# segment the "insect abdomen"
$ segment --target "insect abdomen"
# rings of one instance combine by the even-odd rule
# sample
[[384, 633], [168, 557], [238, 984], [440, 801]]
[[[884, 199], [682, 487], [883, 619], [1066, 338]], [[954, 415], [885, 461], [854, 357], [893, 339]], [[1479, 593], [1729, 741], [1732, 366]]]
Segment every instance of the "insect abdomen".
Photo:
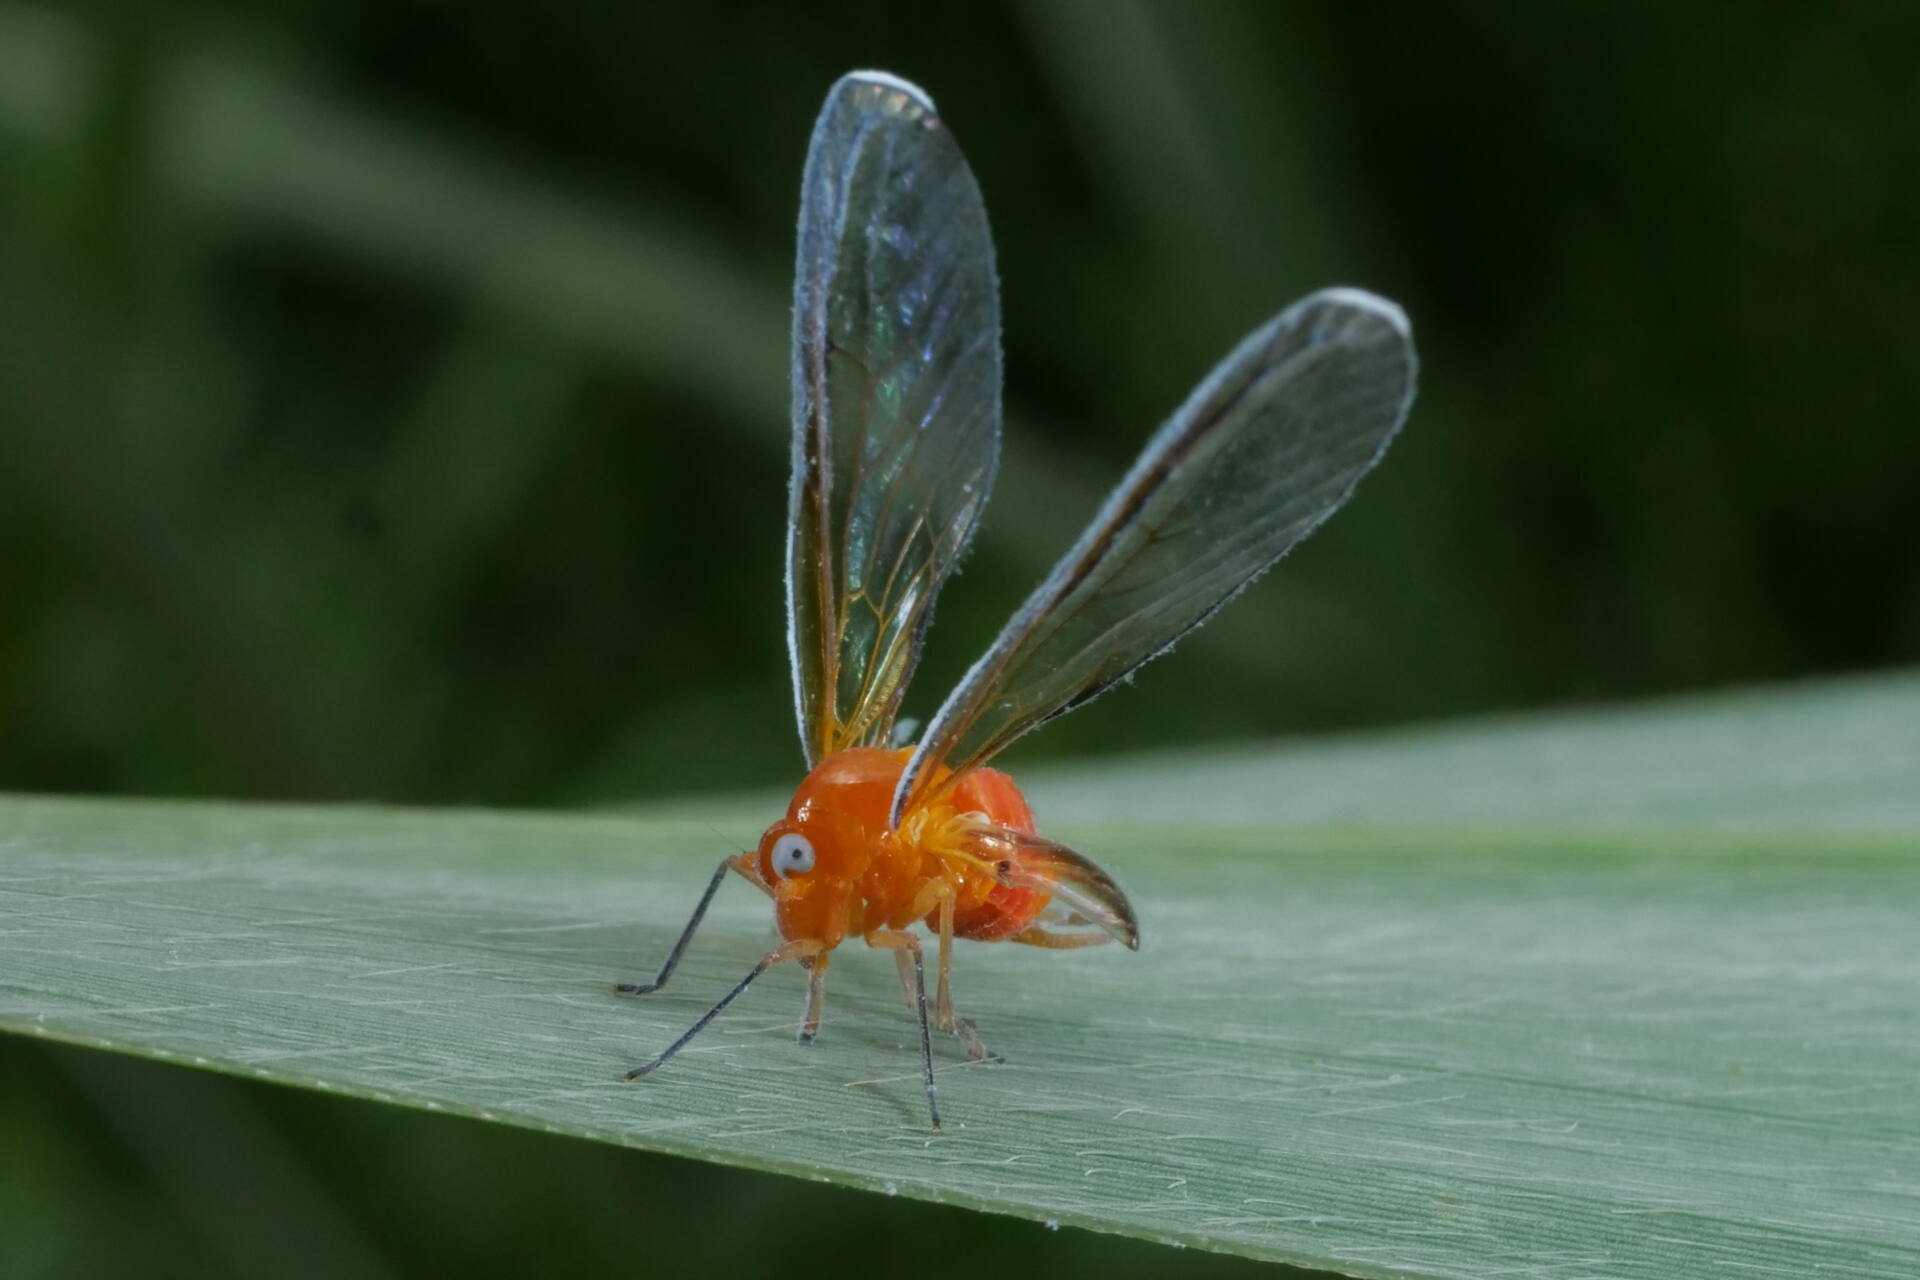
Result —
[[[964, 895], [955, 915], [955, 936], [981, 941], [1006, 940], [1030, 926], [1049, 901], [1049, 895], [1035, 889], [995, 884], [983, 896]], [[955, 788], [951, 800], [959, 812], [980, 812], [999, 826], [1026, 833], [1036, 831], [1033, 815], [1022, 793], [1007, 773], [981, 767], [967, 774]], [[937, 915], [929, 918], [928, 926], [937, 931], [939, 924]]]

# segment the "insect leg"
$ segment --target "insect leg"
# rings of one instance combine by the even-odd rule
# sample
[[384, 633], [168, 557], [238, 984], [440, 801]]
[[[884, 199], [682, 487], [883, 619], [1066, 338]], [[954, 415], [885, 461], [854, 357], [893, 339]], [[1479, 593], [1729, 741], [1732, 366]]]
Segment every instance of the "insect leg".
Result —
[[801, 962], [809, 969], [806, 1011], [798, 1035], [799, 1044], [810, 1044], [815, 1040], [821, 1024], [826, 976], [830, 960], [830, 953], [823, 952]]
[[[954, 934], [955, 892], [951, 881], [935, 876], [921, 886], [905, 913], [910, 918], [923, 920], [937, 912], [939, 921], [939, 951], [937, 993], [934, 1008], [935, 1024], [943, 1031], [953, 1031], [953, 1013], [950, 992], [951, 947]], [[904, 953], [897, 953], [901, 960], [900, 970], [903, 989], [911, 1008], [911, 995], [907, 985], [907, 968]]]
[[955, 1017], [951, 995], [950, 973], [955, 914], [955, 894], [951, 885], [939, 880], [938, 885], [942, 890], [939, 901], [939, 921], [938, 938], [939, 944], [936, 1011], [942, 1029], [951, 1032], [955, 1030]]
[[645, 1076], [656, 1070], [688, 1043], [734, 1001], [760, 975], [776, 965], [795, 959], [804, 959], [820, 954], [824, 947], [816, 940], [802, 939], [788, 942], [765, 955], [736, 985], [674, 1042], [650, 1061], [624, 1074], [623, 1079], [629, 1081]]
[[900, 984], [904, 1007], [911, 1011], [915, 1008], [915, 1002], [911, 959], [904, 949], [896, 949], [895, 954], [897, 972]]
[[939, 901], [939, 953], [936, 1010], [940, 1027], [960, 1040], [970, 1060], [977, 1062], [1004, 1063], [1003, 1057], [990, 1051], [979, 1038], [972, 1020], [958, 1016], [953, 1005], [950, 980], [952, 945], [954, 935], [955, 895], [950, 884], [939, 882], [944, 891]]
[[677, 941], [670, 950], [655, 978], [649, 983], [620, 983], [613, 988], [617, 994], [648, 994], [664, 986], [675, 968], [708, 909], [728, 871], [735, 871], [764, 891], [758, 880], [747, 869], [749, 855], [743, 854], [724, 859], [717, 868]]
[[1095, 932], [1056, 932], [1037, 927], [1030, 927], [1011, 937], [1008, 941], [1049, 949], [1074, 949], [1103, 944], [1111, 940], [1108, 934]]
[[923, 1064], [923, 1077], [932, 1125], [937, 1132], [941, 1127], [936, 1096], [922, 952], [918, 939], [910, 933], [893, 930], [876, 930], [865, 934], [865, 941], [872, 947], [899, 949], [910, 955], [913, 969]]
[[[937, 912], [939, 949], [937, 992], [933, 1019], [938, 1027], [960, 1039], [971, 1061], [1003, 1062], [1004, 1058], [990, 1052], [978, 1038], [971, 1020], [957, 1016], [953, 1007], [950, 978], [956, 904], [956, 896], [952, 882], [937, 878], [928, 882], [916, 897], [908, 912], [912, 917], [922, 919]], [[902, 966], [903, 991], [906, 983], [904, 959]]]

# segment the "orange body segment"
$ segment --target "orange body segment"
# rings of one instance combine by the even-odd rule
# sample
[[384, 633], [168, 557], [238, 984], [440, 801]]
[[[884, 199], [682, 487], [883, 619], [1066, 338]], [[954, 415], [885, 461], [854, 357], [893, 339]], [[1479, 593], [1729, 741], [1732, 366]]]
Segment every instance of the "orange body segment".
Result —
[[[950, 789], [932, 788], [932, 798], [907, 814], [896, 831], [887, 828], [893, 792], [912, 752], [908, 749], [851, 748], [828, 756], [800, 783], [785, 817], [767, 830], [760, 843], [755, 866], [762, 881], [774, 891], [778, 924], [784, 938], [815, 938], [829, 947], [876, 929], [902, 929], [924, 915], [930, 928], [938, 929], [937, 915], [924, 913], [929, 886], [943, 881], [954, 895], [954, 936], [984, 941], [1004, 940], [1028, 927], [1050, 900], [1045, 892], [1001, 883], [993, 865], [963, 850], [960, 836], [970, 823], [986, 822], [1026, 834], [1035, 830], [1031, 809], [1009, 775], [986, 768], [972, 770]], [[782, 836], [797, 832], [807, 837], [815, 860], [809, 875], [781, 878], [773, 853]]]

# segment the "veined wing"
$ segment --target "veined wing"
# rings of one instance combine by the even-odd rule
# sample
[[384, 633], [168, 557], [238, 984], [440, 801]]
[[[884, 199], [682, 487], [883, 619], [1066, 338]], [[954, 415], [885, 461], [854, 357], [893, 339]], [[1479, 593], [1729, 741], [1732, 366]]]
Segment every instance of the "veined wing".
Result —
[[793, 451], [788, 562], [789, 641], [799, 727], [809, 766], [845, 746], [886, 745], [940, 586], [967, 547], [990, 489], [997, 460], [1001, 377], [998, 295], [987, 219], [975, 180], [929, 98], [915, 86], [880, 72], [844, 76], [831, 90], [813, 132], [804, 174], [796, 269], [793, 356]]
[[1039, 835], [990, 822], [978, 814], [959, 838], [959, 850], [991, 867], [995, 879], [1002, 885], [1039, 891], [1052, 897], [1042, 921], [1077, 932], [1089, 925], [1134, 950], [1139, 950], [1140, 936], [1137, 918], [1125, 894], [1109, 874], [1090, 859], [1068, 847]]
[[1397, 305], [1360, 290], [1331, 289], [1304, 298], [1248, 337], [1204, 380], [1154, 438], [1071, 551], [1060, 561], [933, 717], [899, 784], [892, 809], [895, 824], [930, 785], [939, 763], [963, 775], [1027, 731], [1097, 696], [1204, 621], [1339, 508], [1388, 446], [1412, 403], [1417, 365], [1407, 321]]

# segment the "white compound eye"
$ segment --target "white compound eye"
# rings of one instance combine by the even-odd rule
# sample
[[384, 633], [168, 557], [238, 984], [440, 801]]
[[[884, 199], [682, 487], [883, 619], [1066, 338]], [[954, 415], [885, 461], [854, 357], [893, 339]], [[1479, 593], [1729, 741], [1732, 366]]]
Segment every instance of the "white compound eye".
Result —
[[803, 834], [790, 832], [778, 837], [771, 851], [770, 860], [774, 874], [782, 879], [810, 872], [815, 867], [815, 851], [810, 841]]

